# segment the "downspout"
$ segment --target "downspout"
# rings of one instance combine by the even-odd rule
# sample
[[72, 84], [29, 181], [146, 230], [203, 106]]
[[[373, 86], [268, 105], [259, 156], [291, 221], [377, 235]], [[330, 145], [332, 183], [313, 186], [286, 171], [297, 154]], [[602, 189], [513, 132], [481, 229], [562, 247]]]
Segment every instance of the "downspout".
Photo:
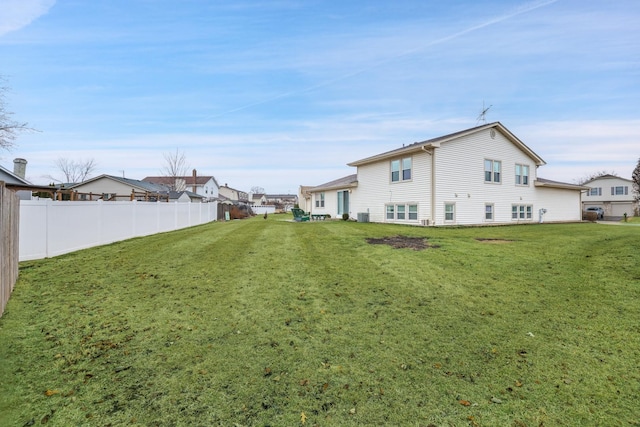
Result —
[[431, 146], [429, 151], [425, 145], [420, 148], [431, 155], [431, 161], [430, 198], [430, 217], [431, 225], [435, 225], [435, 202], [436, 198], [435, 193], [436, 188], [435, 157], [435, 146]]

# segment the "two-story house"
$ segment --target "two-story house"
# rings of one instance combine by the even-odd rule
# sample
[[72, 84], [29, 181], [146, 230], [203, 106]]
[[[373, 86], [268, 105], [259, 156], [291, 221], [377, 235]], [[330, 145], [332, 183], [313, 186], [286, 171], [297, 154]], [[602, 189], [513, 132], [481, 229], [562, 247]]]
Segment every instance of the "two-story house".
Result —
[[423, 225], [462, 225], [522, 223], [541, 221], [581, 221], [581, 192], [585, 187], [542, 179], [537, 176], [538, 167], [546, 165], [545, 161], [500, 123], [495, 122], [406, 146], [349, 163], [358, 173], [318, 186], [305, 189], [309, 196], [312, 213], [340, 216], [346, 213], [352, 218], [380, 222]]
[[622, 217], [625, 213], [629, 216], [633, 216], [638, 208], [637, 204], [634, 200], [633, 187], [633, 181], [613, 175], [607, 174], [588, 181], [584, 185], [589, 188], [584, 193], [582, 203], [584, 209], [591, 207], [599, 207], [603, 208], [605, 216], [614, 217]]
[[235, 189], [230, 187], [225, 183], [223, 186], [219, 187], [219, 195], [223, 198], [235, 204], [250, 205], [249, 197], [248, 193], [240, 190]]
[[191, 176], [179, 176], [175, 177], [163, 176], [153, 176], [145, 177], [142, 181], [165, 186], [174, 191], [182, 192], [187, 191], [202, 196], [202, 201], [206, 202], [210, 202], [218, 199], [219, 193], [219, 186], [214, 176], [201, 176], [197, 174], [197, 170], [194, 168]]

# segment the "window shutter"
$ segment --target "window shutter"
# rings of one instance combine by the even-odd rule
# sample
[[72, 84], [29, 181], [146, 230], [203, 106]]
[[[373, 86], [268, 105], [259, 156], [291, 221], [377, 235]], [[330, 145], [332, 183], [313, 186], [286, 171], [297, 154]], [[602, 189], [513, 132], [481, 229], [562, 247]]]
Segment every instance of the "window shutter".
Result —
[[615, 195], [615, 187], [611, 187], [611, 195]]
[[628, 195], [628, 186], [625, 186], [624, 189], [624, 194], [627, 195]]
[[598, 195], [601, 196], [602, 196], [602, 189], [600, 186], [598, 189]]

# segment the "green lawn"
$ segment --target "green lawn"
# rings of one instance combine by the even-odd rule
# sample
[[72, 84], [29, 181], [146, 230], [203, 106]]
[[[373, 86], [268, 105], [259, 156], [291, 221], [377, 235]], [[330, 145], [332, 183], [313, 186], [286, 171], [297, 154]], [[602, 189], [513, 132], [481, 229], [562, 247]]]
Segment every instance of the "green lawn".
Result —
[[[214, 224], [128, 241], [45, 260], [21, 263], [19, 281], [0, 323], [0, 426], [50, 425], [327, 426], [335, 425], [478, 426], [627, 426], [640, 424], [640, 227], [586, 224], [459, 228], [425, 228], [333, 221], [310, 223], [287, 223], [285, 216], [271, 215], [266, 221], [261, 218]], [[366, 239], [397, 236], [426, 237], [431, 247], [421, 251], [369, 244]]]

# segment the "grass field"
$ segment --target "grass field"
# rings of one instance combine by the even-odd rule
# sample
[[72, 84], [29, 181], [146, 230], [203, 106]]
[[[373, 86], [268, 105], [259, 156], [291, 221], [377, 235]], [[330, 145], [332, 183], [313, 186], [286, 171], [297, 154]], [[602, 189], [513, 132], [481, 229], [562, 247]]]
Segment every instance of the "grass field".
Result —
[[[266, 221], [261, 218], [213, 224], [119, 243], [45, 260], [22, 263], [15, 291], [0, 322], [0, 425], [105, 426], [129, 425], [160, 426], [356, 426], [627, 426], [640, 424], [640, 227], [585, 224], [436, 229], [336, 221], [294, 224], [272, 214]], [[428, 248], [421, 250], [369, 243], [367, 239], [396, 236], [427, 238]]]

